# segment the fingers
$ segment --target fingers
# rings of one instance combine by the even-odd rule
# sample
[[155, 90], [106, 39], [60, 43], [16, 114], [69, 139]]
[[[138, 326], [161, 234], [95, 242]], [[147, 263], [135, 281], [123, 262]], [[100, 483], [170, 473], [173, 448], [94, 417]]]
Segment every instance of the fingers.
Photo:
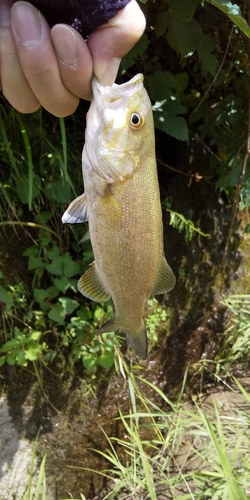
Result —
[[108, 21], [107, 25], [104, 25], [91, 34], [87, 43], [93, 59], [93, 72], [100, 82], [104, 85], [113, 85], [118, 71], [121, 58], [129, 51], [141, 36], [145, 28], [145, 19], [143, 14], [136, 1], [137, 0], [131, 0], [124, 9], [120, 10], [116, 16]]
[[50, 29], [42, 14], [31, 4], [24, 1], [0, 0], [0, 73], [1, 77], [0, 88], [7, 99], [16, 109], [24, 113], [30, 113], [42, 106], [55, 116], [66, 116], [74, 112], [78, 104], [80, 98], [91, 99], [91, 80], [93, 72], [103, 85], [112, 85], [116, 77], [121, 57], [126, 54], [139, 38], [145, 27], [145, 20], [136, 0], [132, 0], [112, 19], [108, 23], [91, 34], [87, 44], [76, 30], [65, 24], [59, 24]]
[[39, 108], [40, 104], [34, 95], [23, 73], [16, 50], [15, 44], [10, 29], [10, 11], [12, 3], [11, 0], [1, 0], [0, 5], [0, 50], [1, 72], [1, 86], [3, 93], [8, 101], [17, 109], [24, 112], [32, 112]]
[[69, 26], [61, 24], [56, 24], [51, 31], [51, 37], [55, 50], [59, 67], [62, 80], [65, 86], [76, 96], [87, 100], [91, 100], [91, 82], [93, 70], [92, 63], [92, 58], [86, 43], [78, 32]]
[[[42, 106], [56, 116], [66, 116], [74, 112], [77, 106], [79, 101], [78, 97], [72, 94], [64, 85], [62, 81], [57, 60], [51, 40], [49, 27], [46, 21], [39, 11], [29, 3], [20, 1], [13, 4], [11, 15], [11, 30], [20, 64], [24, 75], [34, 95]], [[4, 66], [5, 61], [1, 62]]]
[[27, 2], [16, 2], [11, 9], [12, 0], [0, 0], [0, 50], [2, 91], [8, 101], [19, 111], [26, 113], [30, 113], [42, 106], [56, 116], [66, 116], [73, 113], [78, 105], [79, 98], [91, 99], [92, 59], [88, 48], [82, 37], [72, 28], [66, 25], [57, 25], [53, 28], [51, 33], [46, 21], [38, 10]]

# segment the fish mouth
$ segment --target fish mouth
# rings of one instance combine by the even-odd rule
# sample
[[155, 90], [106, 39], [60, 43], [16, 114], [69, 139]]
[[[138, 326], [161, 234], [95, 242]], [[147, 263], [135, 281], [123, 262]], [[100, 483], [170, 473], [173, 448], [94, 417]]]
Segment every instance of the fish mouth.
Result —
[[105, 111], [109, 109], [114, 110], [126, 110], [127, 106], [128, 98], [143, 90], [143, 84], [144, 76], [139, 73], [130, 80], [119, 85], [114, 83], [112, 86], [104, 86], [100, 84], [96, 77], [93, 77], [92, 82], [93, 98], [88, 113], [87, 120], [91, 123], [91, 127], [88, 127], [86, 134], [92, 141], [96, 133], [100, 128], [100, 124], [103, 123]]
[[127, 98], [132, 95], [136, 92], [143, 87], [144, 76], [139, 73], [132, 78], [128, 81], [121, 84], [114, 84], [111, 86], [102, 86], [99, 82], [96, 77], [93, 77], [92, 82], [92, 86], [93, 94], [97, 109], [100, 114], [103, 110], [105, 105], [109, 105], [112, 103], [112, 107], [116, 107], [116, 102], [117, 100], [117, 106], [122, 106], [122, 100]]

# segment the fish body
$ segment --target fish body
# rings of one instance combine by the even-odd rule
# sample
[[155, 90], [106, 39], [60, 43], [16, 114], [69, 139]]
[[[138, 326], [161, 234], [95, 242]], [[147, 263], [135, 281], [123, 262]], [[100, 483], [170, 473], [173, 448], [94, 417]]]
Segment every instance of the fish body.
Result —
[[92, 86], [93, 90], [93, 97], [87, 117], [87, 123], [82, 160], [85, 193], [70, 204], [63, 217], [63, 222], [73, 223], [88, 220], [90, 237], [94, 255], [94, 262], [80, 279], [78, 285], [80, 291], [84, 296], [97, 301], [113, 300], [116, 315], [99, 329], [98, 333], [120, 330], [125, 331], [129, 341], [135, 348], [136, 354], [144, 360], [147, 355], [147, 337], [143, 316], [147, 299], [150, 295], [164, 293], [172, 289], [175, 283], [175, 277], [164, 256], [162, 214], [155, 156], [154, 127], [151, 103], [143, 84], [143, 75], [138, 74], [127, 83], [103, 87], [94, 77]]

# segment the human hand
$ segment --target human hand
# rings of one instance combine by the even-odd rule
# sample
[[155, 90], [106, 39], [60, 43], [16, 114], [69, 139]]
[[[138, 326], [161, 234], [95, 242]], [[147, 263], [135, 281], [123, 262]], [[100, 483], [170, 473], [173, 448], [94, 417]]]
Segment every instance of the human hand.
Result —
[[41, 106], [56, 116], [67, 116], [73, 113], [77, 107], [80, 99], [91, 99], [91, 81], [93, 73], [103, 85], [112, 85], [116, 77], [121, 59], [139, 39], [145, 28], [145, 19], [136, 1], [132, 0], [114, 17], [106, 24], [91, 33], [86, 43], [78, 32], [68, 25], [64, 24], [57, 24], [51, 30], [42, 14], [30, 3], [23, 1], [19, 1], [13, 4], [13, 0], [0, 0], [0, 57], [1, 65], [0, 70], [1, 90], [8, 101], [20, 112], [29, 113], [36, 111]]

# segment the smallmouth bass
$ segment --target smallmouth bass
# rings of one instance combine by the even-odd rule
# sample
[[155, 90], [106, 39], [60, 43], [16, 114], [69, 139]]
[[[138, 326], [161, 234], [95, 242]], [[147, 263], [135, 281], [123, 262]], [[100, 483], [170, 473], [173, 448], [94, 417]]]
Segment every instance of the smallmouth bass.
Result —
[[175, 277], [164, 256], [162, 216], [155, 153], [154, 125], [151, 103], [143, 84], [143, 75], [138, 74], [129, 81], [120, 85], [102, 86], [95, 77], [92, 84], [93, 96], [87, 116], [87, 122], [82, 159], [83, 180], [85, 192], [70, 204], [62, 219], [63, 223], [79, 223], [88, 220], [90, 237], [94, 255], [94, 261], [78, 282], [79, 291], [91, 300], [102, 302], [112, 298], [116, 314], [98, 330], [98, 334], [119, 330], [125, 332], [129, 342], [134, 346], [136, 354], [144, 360], [147, 355], [147, 335], [143, 317], [146, 302], [149, 296], [162, 294], [171, 290], [175, 284]]

